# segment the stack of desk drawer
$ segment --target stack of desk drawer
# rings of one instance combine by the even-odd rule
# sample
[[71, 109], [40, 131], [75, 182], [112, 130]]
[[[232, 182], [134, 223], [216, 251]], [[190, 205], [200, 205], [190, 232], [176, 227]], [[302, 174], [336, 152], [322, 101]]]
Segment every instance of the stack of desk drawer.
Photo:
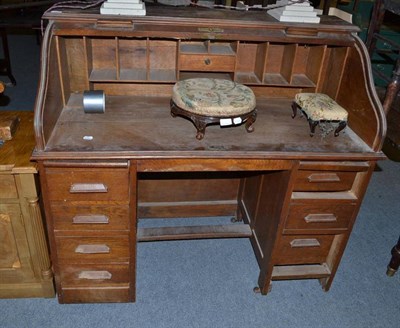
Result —
[[325, 290], [329, 289], [331, 282], [348, 239], [354, 221], [359, 209], [371, 169], [369, 164], [365, 162], [301, 162], [296, 175], [292, 195], [289, 206], [288, 214], [282, 228], [282, 233], [278, 236], [272, 260], [274, 264], [272, 279], [321, 278], [321, 282]]
[[56, 273], [60, 301], [65, 303], [74, 302], [104, 302], [129, 301], [129, 288], [130, 284], [129, 275], [130, 260], [129, 233], [129, 172], [127, 167], [99, 168], [92, 168], [73, 167], [69, 168], [47, 167], [46, 172], [50, 211], [53, 219], [53, 240], [57, 254], [52, 254]]

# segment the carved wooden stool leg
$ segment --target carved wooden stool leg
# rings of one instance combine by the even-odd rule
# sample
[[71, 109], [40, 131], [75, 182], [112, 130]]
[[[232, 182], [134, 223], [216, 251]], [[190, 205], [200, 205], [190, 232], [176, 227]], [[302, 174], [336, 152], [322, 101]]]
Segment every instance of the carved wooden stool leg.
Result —
[[254, 131], [253, 123], [256, 121], [257, 114], [255, 110], [254, 111], [251, 115], [247, 120], [245, 124], [246, 131], [250, 133]]
[[200, 119], [200, 120], [196, 118], [193, 118], [193, 122], [197, 130], [196, 139], [200, 140], [204, 138], [206, 126], [207, 126], [207, 123]]
[[295, 118], [297, 114], [298, 109], [299, 107], [295, 101], [293, 101], [291, 106], [292, 108], [293, 113], [292, 114], [292, 118]]
[[391, 251], [392, 257], [387, 269], [387, 275], [389, 276], [393, 276], [396, 272], [398, 269], [400, 265], [400, 237], [397, 243], [392, 249]]
[[315, 129], [316, 127], [319, 123], [319, 121], [314, 121], [310, 119], [307, 121], [309, 121], [310, 131], [310, 136], [312, 137], [315, 133]]
[[339, 125], [336, 129], [334, 133], [334, 136], [337, 137], [339, 135], [340, 131], [341, 131], [346, 127], [347, 123], [346, 121], [341, 121], [339, 124]]

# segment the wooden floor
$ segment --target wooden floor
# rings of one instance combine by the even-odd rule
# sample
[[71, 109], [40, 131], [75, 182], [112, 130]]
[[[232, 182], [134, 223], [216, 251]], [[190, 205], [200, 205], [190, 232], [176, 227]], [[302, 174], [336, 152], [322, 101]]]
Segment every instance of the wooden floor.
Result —
[[310, 137], [308, 123], [305, 117], [298, 116], [292, 120], [291, 100], [287, 99], [280, 99], [258, 100], [257, 108], [258, 112], [254, 133], [247, 133], [244, 125], [232, 127], [208, 126], [204, 139], [200, 141], [196, 139], [196, 129], [190, 121], [181, 117], [174, 118], [170, 115], [169, 98], [159, 97], [108, 96], [106, 102], [106, 110], [104, 114], [84, 114], [82, 106], [82, 94], [73, 94], [70, 98], [68, 104], [63, 110], [47, 145], [46, 151], [103, 152], [129, 152], [130, 156], [141, 155], [145, 152], [157, 152], [157, 156], [170, 156], [175, 151], [198, 151], [200, 155], [209, 156], [210, 152], [218, 156], [232, 156], [232, 152], [237, 153], [246, 152], [246, 156], [269, 152], [282, 152], [301, 153], [307, 152], [314, 153], [346, 153], [371, 152], [370, 148], [348, 127], [336, 138], [332, 133], [324, 138], [318, 130], [314, 137]]

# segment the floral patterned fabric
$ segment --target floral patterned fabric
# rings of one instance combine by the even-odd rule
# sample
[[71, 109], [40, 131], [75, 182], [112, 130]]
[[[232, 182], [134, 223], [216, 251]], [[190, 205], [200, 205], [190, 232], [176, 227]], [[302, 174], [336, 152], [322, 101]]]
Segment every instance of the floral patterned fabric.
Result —
[[173, 88], [173, 92], [172, 99], [177, 106], [189, 112], [201, 115], [219, 117], [232, 116], [244, 114], [252, 111], [256, 106], [256, 100], [253, 91], [248, 87], [229, 80], [206, 78], [194, 78], [177, 82]]
[[347, 121], [348, 115], [347, 111], [339, 105], [332, 99], [328, 96], [324, 94], [318, 93], [298, 93], [295, 97], [295, 102], [300, 106], [310, 120], [319, 121], [323, 120], [330, 121]]

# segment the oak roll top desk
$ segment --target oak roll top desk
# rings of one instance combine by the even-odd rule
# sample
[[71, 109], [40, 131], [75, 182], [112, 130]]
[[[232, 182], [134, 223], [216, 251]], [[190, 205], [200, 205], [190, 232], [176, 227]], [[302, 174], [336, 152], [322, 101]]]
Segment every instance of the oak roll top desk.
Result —
[[[272, 280], [318, 278], [324, 290], [329, 290], [343, 253], [376, 162], [384, 158], [381, 148], [386, 129], [385, 117], [373, 87], [368, 55], [362, 42], [356, 35], [358, 28], [335, 17], [323, 16], [320, 24], [280, 23], [262, 11], [246, 12], [187, 7], [163, 7], [147, 4], [147, 16], [139, 17], [98, 15], [98, 9], [83, 11], [48, 12], [45, 16], [49, 21], [43, 41], [41, 77], [35, 111], [36, 148], [32, 157], [39, 165], [57, 291], [60, 303], [83, 302], [126, 302], [135, 300], [136, 243], [142, 241], [224, 237], [249, 237], [260, 268], [258, 283], [261, 294], [267, 294]], [[250, 86], [256, 95], [258, 114], [254, 133], [246, 133], [244, 128], [209, 126], [203, 140], [196, 140], [194, 124], [184, 118], [171, 118], [169, 105], [173, 86], [177, 81], [193, 77], [214, 77], [232, 80]], [[297, 92], [318, 92], [327, 94], [349, 112], [348, 126], [337, 138], [332, 135], [310, 137], [306, 118], [291, 118], [291, 102]], [[232, 215], [238, 222], [226, 225], [210, 226], [142, 228], [137, 221], [152, 218], [211, 217]], [[106, 96], [104, 113], [88, 114], [83, 111], [83, 91], [103, 90]]]

